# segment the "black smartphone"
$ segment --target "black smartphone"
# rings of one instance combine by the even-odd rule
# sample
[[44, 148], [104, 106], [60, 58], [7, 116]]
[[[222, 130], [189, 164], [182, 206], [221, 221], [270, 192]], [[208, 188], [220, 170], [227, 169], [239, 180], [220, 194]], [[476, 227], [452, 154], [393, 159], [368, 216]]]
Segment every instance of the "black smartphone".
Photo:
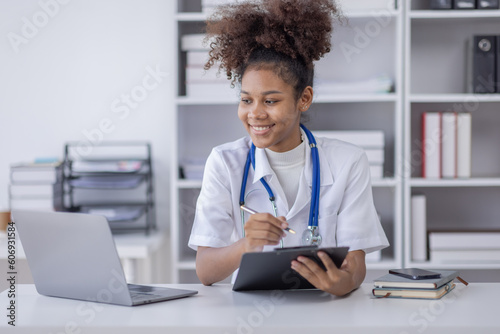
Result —
[[406, 268], [402, 269], [393, 269], [389, 270], [389, 273], [411, 279], [415, 280], [430, 279], [440, 278], [442, 274], [435, 272], [421, 269], [417, 268]]

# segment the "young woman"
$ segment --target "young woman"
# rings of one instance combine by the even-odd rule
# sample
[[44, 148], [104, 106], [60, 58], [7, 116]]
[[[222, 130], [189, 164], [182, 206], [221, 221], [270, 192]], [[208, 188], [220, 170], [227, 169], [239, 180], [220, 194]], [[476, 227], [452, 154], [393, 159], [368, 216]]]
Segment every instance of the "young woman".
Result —
[[[332, 0], [267, 0], [259, 2], [246, 2], [220, 7], [207, 25], [207, 37], [212, 40], [207, 70], [217, 62], [232, 81], [241, 84], [241, 98], [237, 114], [250, 136], [214, 148], [207, 161], [189, 246], [197, 251], [196, 265], [197, 275], [203, 284], [209, 285], [224, 279], [237, 270], [243, 253], [272, 250], [277, 245], [288, 247], [301, 245], [320, 234], [322, 247], [349, 246], [350, 250], [341, 268], [337, 268], [325, 253], [319, 252], [326, 271], [306, 257], [299, 257], [291, 263], [291, 267], [316, 287], [335, 295], [344, 295], [360, 286], [365, 276], [365, 253], [381, 249], [389, 245], [380, 224], [373, 202], [368, 161], [363, 150], [353, 145], [336, 140], [314, 137], [300, 122], [302, 113], [308, 110], [313, 100], [314, 61], [329, 52], [333, 18], [338, 17], [337, 7]], [[258, 212], [250, 215], [240, 210], [242, 203]], [[284, 231], [288, 227], [298, 232], [294, 235]]]

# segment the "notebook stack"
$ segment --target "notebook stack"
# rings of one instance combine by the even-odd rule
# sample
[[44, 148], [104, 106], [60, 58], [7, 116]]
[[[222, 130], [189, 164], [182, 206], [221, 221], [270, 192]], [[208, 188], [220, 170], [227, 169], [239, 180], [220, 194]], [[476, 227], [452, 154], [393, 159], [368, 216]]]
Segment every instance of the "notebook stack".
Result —
[[458, 276], [458, 271], [433, 270], [433, 271], [441, 274], [441, 278], [415, 280], [406, 278], [391, 274], [385, 275], [374, 280], [374, 287], [372, 292], [375, 297], [400, 298], [419, 299], [439, 299], [444, 296], [455, 288], [454, 279], [456, 278], [461, 280]]

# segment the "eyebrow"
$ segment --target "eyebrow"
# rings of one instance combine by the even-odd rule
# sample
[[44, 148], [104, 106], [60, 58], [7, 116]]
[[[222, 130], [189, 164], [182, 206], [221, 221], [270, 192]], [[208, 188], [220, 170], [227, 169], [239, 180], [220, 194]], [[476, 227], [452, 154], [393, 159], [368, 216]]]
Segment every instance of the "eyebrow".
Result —
[[[264, 95], [277, 94], [284, 94], [283, 92], [276, 90], [272, 90], [263, 92], [262, 93], [261, 95], [262, 95], [266, 96]], [[244, 94], [250, 95], [251, 94], [246, 91], [242, 90], [241, 93]]]

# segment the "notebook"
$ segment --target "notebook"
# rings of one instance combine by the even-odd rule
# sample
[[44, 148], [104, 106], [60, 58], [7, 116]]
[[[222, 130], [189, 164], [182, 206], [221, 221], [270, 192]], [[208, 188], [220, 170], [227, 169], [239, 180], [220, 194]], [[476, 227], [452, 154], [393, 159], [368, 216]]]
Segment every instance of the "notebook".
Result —
[[372, 288], [372, 294], [377, 297], [396, 298], [424, 299], [439, 299], [451, 291], [455, 288], [455, 284], [451, 281], [446, 283], [440, 287], [435, 289], [431, 289], [409, 288], [406, 289], [402, 288]]
[[449, 282], [454, 279], [459, 275], [458, 271], [448, 270], [432, 270], [441, 274], [441, 278], [429, 279], [414, 280], [391, 274], [387, 274], [374, 280], [374, 286], [377, 288], [413, 288], [434, 289], [438, 288]]
[[33, 277], [36, 288], [39, 294], [49, 296], [113, 304], [129, 306], [133, 306], [186, 297], [197, 294], [197, 290], [188, 290], [130, 284], [126, 283], [125, 277], [108, 222], [104, 216], [78, 213], [58, 212], [43, 212], [20, 210], [13, 210], [12, 216]]

